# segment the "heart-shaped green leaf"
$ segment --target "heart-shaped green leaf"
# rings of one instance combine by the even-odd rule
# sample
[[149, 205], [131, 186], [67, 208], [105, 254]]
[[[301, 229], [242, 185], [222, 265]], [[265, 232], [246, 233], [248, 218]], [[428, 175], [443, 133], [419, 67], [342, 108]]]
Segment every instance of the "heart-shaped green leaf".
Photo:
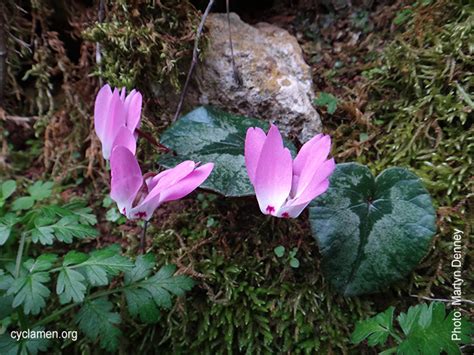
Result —
[[[252, 118], [230, 114], [208, 106], [198, 108], [184, 116], [164, 132], [161, 138], [161, 143], [173, 150], [177, 155], [167, 154], [160, 159], [160, 164], [167, 168], [173, 167], [185, 160], [192, 160], [204, 163], [211, 162], [215, 164], [213, 172], [201, 187], [220, 193], [226, 196], [241, 196], [252, 195], [254, 191], [247, 175], [244, 156], [244, 143], [247, 129], [251, 127], [259, 127], [266, 131], [268, 130], [268, 123]], [[284, 141], [294, 156], [295, 149], [291, 142]]]
[[354, 295], [375, 292], [404, 277], [417, 265], [423, 256], [427, 253], [430, 241], [436, 230], [435, 221], [435, 213], [429, 194], [417, 176], [403, 168], [391, 168], [384, 171], [375, 179], [367, 167], [352, 163], [338, 165], [330, 180], [330, 186], [326, 193], [315, 200], [310, 207], [310, 220], [313, 234], [318, 242], [323, 258], [323, 271], [326, 277], [338, 291], [346, 295]]

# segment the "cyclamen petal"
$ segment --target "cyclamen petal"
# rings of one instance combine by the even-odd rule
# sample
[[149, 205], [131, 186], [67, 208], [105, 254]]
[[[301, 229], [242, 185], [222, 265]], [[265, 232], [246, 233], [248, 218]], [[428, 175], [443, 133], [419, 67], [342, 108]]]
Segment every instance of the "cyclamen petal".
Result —
[[291, 190], [292, 176], [292, 161], [291, 154], [288, 149], [284, 147], [282, 138], [276, 126], [272, 125], [264, 143], [260, 155], [256, 171], [254, 185], [257, 198], [262, 213], [269, 214], [275, 214], [279, 208], [283, 205]]
[[123, 126], [119, 128], [118, 132], [115, 137], [114, 141], [112, 145], [112, 149], [113, 151], [114, 147], [121, 146], [125, 147], [130, 150], [130, 152], [134, 155], [136, 151], [136, 142], [135, 138], [133, 134], [127, 127]]
[[299, 153], [293, 161], [287, 148], [284, 148], [281, 136], [277, 128], [272, 124], [267, 135], [257, 128], [248, 128], [245, 145], [245, 160], [249, 178], [254, 187], [258, 203], [262, 213], [282, 218], [297, 218], [312, 200], [326, 191], [329, 186], [329, 177], [335, 169], [334, 159], [327, 159], [331, 146], [331, 140], [329, 136], [320, 134], [314, 137], [302, 146]]
[[133, 89], [126, 98], [124, 103], [126, 108], [127, 114], [126, 125], [129, 130], [133, 132], [140, 126], [140, 122], [142, 105], [142, 97], [141, 93]]
[[108, 113], [111, 97], [112, 99], [112, 91], [110, 86], [107, 84], [101, 88], [96, 97], [94, 109], [94, 123], [96, 134], [102, 142], [104, 135], [105, 129], [107, 121], [106, 117]]
[[183, 162], [179, 164], [173, 168], [169, 169], [158, 175], [153, 179], [156, 184], [153, 189], [158, 189], [162, 190], [167, 188], [171, 186], [181, 180], [187, 176], [192, 173], [196, 166], [195, 162], [189, 160]]
[[288, 201], [278, 212], [278, 217], [287, 218], [297, 218], [301, 213], [311, 202], [314, 198], [324, 193], [328, 189], [329, 185], [329, 180], [326, 179], [318, 185], [313, 189], [312, 188], [313, 197], [309, 199], [297, 199]]
[[[328, 179], [335, 169], [336, 165], [333, 158], [323, 162], [315, 171], [313, 175], [312, 180], [308, 183], [303, 191], [293, 199], [299, 204], [312, 202], [311, 201], [315, 198], [326, 191], [329, 186], [329, 181]], [[327, 186], [325, 184], [327, 181]], [[323, 186], [326, 186], [324, 189]]]
[[122, 146], [118, 146], [113, 150], [110, 161], [111, 169], [111, 190], [110, 197], [116, 202], [120, 212], [128, 216], [128, 214], [132, 208], [132, 204], [143, 182], [141, 170], [135, 157], [130, 150]]
[[192, 172], [182, 179], [176, 182], [176, 184], [170, 186], [163, 191], [160, 195], [160, 199], [161, 203], [175, 200], [180, 199], [184, 197], [189, 194], [202, 184], [209, 176], [213, 170], [214, 164], [212, 163], [207, 163], [193, 170]]
[[152, 215], [153, 211], [163, 202], [162, 199], [161, 194], [163, 190], [179, 183], [183, 179], [192, 173], [196, 164], [192, 161], [186, 161], [179, 164], [175, 167], [164, 171], [154, 177], [147, 182], [148, 193], [136, 207], [131, 212], [136, 218], [141, 217], [148, 220]]
[[256, 127], [254, 128], [250, 128], [247, 130], [245, 144], [245, 162], [249, 178], [252, 184], [254, 184], [256, 171], [260, 154], [267, 136], [261, 128]]
[[298, 182], [296, 188], [293, 192], [295, 196], [301, 195], [313, 179], [315, 175], [321, 175], [319, 168], [325, 161], [330, 151], [331, 143], [330, 137], [326, 135], [321, 137], [307, 148], [310, 148], [303, 153], [307, 156], [302, 158], [304, 159], [301, 169], [298, 163], [302, 160], [297, 160], [303, 150], [303, 146], [296, 158], [293, 164], [293, 174], [298, 176]]
[[133, 153], [123, 145], [115, 146], [110, 159], [112, 180], [111, 198], [116, 202], [121, 213], [125, 215], [130, 219], [136, 219], [136, 218], [148, 220], [152, 217], [154, 210], [159, 207], [162, 203], [182, 198], [193, 191], [206, 180], [212, 171], [213, 167], [212, 163], [205, 164], [197, 168], [193, 161], [186, 161], [171, 169], [166, 170], [152, 178], [146, 180], [148, 191], [143, 186], [143, 177], [137, 160]]
[[[142, 97], [140, 93], [133, 89], [127, 97], [125, 87], [120, 90], [116, 88], [112, 91], [111, 87], [106, 84], [100, 90], [96, 98], [94, 112], [94, 120], [95, 130], [102, 145], [102, 152], [104, 159], [109, 159], [114, 146], [118, 144], [119, 141], [124, 139], [125, 135], [120, 127], [126, 127], [131, 133], [136, 142], [135, 129], [140, 125]], [[126, 142], [129, 148], [136, 144], [128, 140], [128, 134]], [[121, 137], [117, 142], [116, 139], [120, 131]]]

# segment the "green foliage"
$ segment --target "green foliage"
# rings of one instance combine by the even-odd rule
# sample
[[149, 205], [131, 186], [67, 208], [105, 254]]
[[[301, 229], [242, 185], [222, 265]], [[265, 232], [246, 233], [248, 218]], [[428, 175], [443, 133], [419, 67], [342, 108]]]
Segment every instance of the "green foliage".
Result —
[[407, 313], [401, 313], [397, 318], [398, 324], [402, 332], [395, 328], [393, 324], [393, 319], [394, 307], [390, 307], [386, 311], [366, 320], [359, 322], [356, 327], [352, 335], [352, 341], [357, 344], [368, 338], [368, 346], [384, 345], [389, 337], [396, 341], [397, 346], [384, 352], [384, 354], [393, 353], [408, 355], [439, 354], [446, 352], [449, 355], [461, 353], [459, 347], [460, 344], [468, 344], [471, 340], [470, 336], [473, 332], [472, 324], [464, 317], [459, 317], [459, 339], [462, 339], [458, 343], [452, 339], [453, 324], [455, 316], [455, 310], [446, 315], [445, 306], [442, 302], [434, 302], [429, 305], [423, 304], [417, 305], [409, 308]]
[[1, 245], [5, 244], [8, 239], [9, 238], [14, 226], [19, 220], [13, 213], [8, 213], [1, 217], [0, 218], [0, 245]]
[[158, 273], [148, 278], [155, 264], [154, 257], [150, 254], [145, 256], [141, 256], [137, 258], [134, 268], [125, 274], [125, 285], [129, 287], [124, 291], [126, 297], [129, 309], [132, 316], [139, 316], [141, 320], [147, 323], [155, 323], [160, 319], [159, 308], [171, 308], [171, 295], [181, 296], [192, 288], [194, 284], [192, 280], [184, 276], [173, 276], [176, 268], [172, 265], [168, 265], [160, 269]]
[[390, 306], [385, 312], [380, 313], [373, 317], [365, 320], [358, 323], [352, 335], [352, 342], [357, 344], [361, 342], [367, 338], [369, 346], [381, 345], [385, 344], [389, 336], [393, 331], [393, 315], [395, 308]]
[[339, 164], [330, 178], [330, 188], [310, 205], [310, 220], [314, 237], [317, 239], [323, 258], [323, 271], [337, 290], [345, 295], [354, 295], [375, 292], [406, 276], [419, 262], [428, 251], [429, 244], [436, 231], [435, 220], [435, 213], [430, 196], [417, 176], [403, 168], [389, 168], [375, 178], [367, 167], [353, 163]]
[[122, 224], [126, 222], [126, 217], [121, 214], [118, 210], [115, 203], [114, 202], [110, 197], [108, 194], [103, 200], [102, 204], [102, 208], [103, 207], [108, 209], [106, 213], [106, 220], [110, 222], [113, 222], [118, 224]]
[[[287, 259], [287, 261], [292, 268], [298, 268], [300, 265], [300, 263], [296, 256], [298, 249], [296, 248], [292, 248], [294, 249], [290, 250]], [[275, 254], [278, 258], [282, 258], [285, 254], [285, 250], [286, 251], [285, 247], [281, 245], [278, 246], [273, 249]]]
[[29, 195], [21, 197], [15, 200], [12, 205], [12, 211], [26, 210], [31, 209], [36, 201], [40, 201], [43, 200], [51, 195], [53, 183], [51, 182], [46, 182], [38, 181], [31, 185], [28, 189]]
[[[0, 353], [3, 355], [19, 355], [17, 354], [34, 355], [46, 352], [52, 342], [48, 339], [44, 339], [40, 338], [36, 339], [22, 339], [18, 341], [14, 339], [9, 336], [4, 335], [0, 335]], [[35, 332], [44, 330], [44, 327], [35, 327], [30, 330]]]
[[[97, 231], [92, 227], [96, 222], [96, 218], [91, 212], [90, 208], [84, 206], [82, 202], [75, 202], [61, 206], [54, 204], [38, 204], [42, 201], [51, 196], [53, 183], [38, 181], [26, 189], [30, 195], [16, 198], [11, 205], [7, 203], [7, 198], [13, 194], [16, 188], [16, 183], [11, 181], [7, 181], [2, 184], [2, 196], [1, 205], [3, 208], [0, 212], [0, 245], [5, 244], [17, 227], [21, 233], [25, 233], [31, 242], [46, 245], [51, 245], [55, 239], [66, 243], [72, 243], [73, 238], [82, 238], [97, 236]], [[18, 212], [28, 210], [21, 216]]]
[[112, 311], [113, 305], [111, 302], [104, 298], [100, 298], [95, 300], [89, 301], [84, 303], [76, 317], [76, 321], [79, 327], [89, 339], [93, 341], [100, 340], [100, 346], [104, 349], [111, 351], [116, 351], [118, 347], [120, 337], [122, 334], [120, 330], [117, 326], [121, 321], [120, 314]]
[[[184, 116], [164, 132], [161, 138], [161, 143], [175, 151], [177, 155], [168, 154], [160, 159], [160, 164], [168, 168], [173, 167], [185, 160], [191, 160], [203, 162], [214, 162], [214, 168], [211, 174], [201, 187], [217, 192], [226, 196], [244, 196], [253, 194], [253, 188], [249, 180], [245, 166], [244, 151], [244, 144], [247, 130], [251, 127], [259, 127], [266, 131], [268, 130], [268, 124], [260, 120], [242, 116], [238, 116], [207, 106], [198, 108]], [[295, 149], [291, 142], [285, 141], [286, 146], [294, 153]]]
[[276, 247], [275, 246], [274, 251], [275, 255], [280, 258], [284, 256], [285, 251], [285, 247], [281, 245], [280, 245]]
[[336, 110], [338, 101], [336, 97], [329, 93], [323, 92], [321, 92], [318, 98], [315, 99], [314, 102], [316, 105], [326, 107], [327, 111], [329, 114], [333, 114]]
[[[120, 255], [119, 254], [119, 247], [113, 246], [105, 249], [93, 251], [87, 259], [77, 264], [77, 267], [83, 270], [89, 283], [94, 286], [104, 286], [108, 284], [111, 276], [117, 276], [121, 271], [126, 271], [133, 266], [128, 259]], [[79, 260], [80, 255], [73, 257], [77, 260]]]
[[405, 23], [410, 19], [412, 18], [413, 14], [413, 10], [411, 9], [404, 9], [400, 11], [394, 19], [393, 22], [396, 25], [401, 25]]
[[1, 185], [0, 194], [0, 209], [4, 205], [6, 200], [15, 192], [16, 188], [16, 182], [13, 180], [6, 180], [8, 181], [4, 181]]
[[82, 203], [73, 203], [75, 204], [61, 206], [57, 205], [48, 205], [33, 209], [27, 212], [23, 218], [24, 231], [31, 239], [32, 243], [39, 243], [43, 245], [51, 245], [55, 240], [66, 243], [72, 243], [74, 238], [81, 239], [88, 237], [93, 237], [97, 235], [97, 231], [93, 226], [96, 222], [95, 216], [91, 214], [90, 208], [85, 208]]
[[[6, 199], [14, 193], [14, 183], [3, 184], [2, 195], [5, 202], [0, 212], [0, 236], [2, 244], [0, 264], [0, 350], [2, 354], [35, 353], [46, 350], [50, 343], [44, 340], [22, 339], [18, 341], [11, 339], [9, 329], [36, 329], [58, 319], [62, 314], [80, 306], [75, 321], [92, 343], [100, 339], [101, 347], [110, 351], [117, 350], [121, 331], [118, 327], [121, 320], [118, 312], [127, 309], [132, 316], [139, 315], [144, 322], [155, 323], [160, 319], [159, 308], [171, 308], [173, 296], [181, 296], [195, 284], [185, 275], [174, 275], [176, 268], [172, 265], [166, 265], [155, 271], [155, 260], [149, 255], [141, 256], [134, 262], [130, 257], [122, 256], [120, 247], [115, 245], [85, 253], [72, 250], [63, 256], [44, 252], [42, 245], [50, 245], [58, 241], [69, 243], [98, 235], [94, 226], [97, 220], [91, 209], [78, 201], [62, 204], [53, 204], [46, 200], [51, 196], [52, 184], [38, 182], [27, 189], [33, 204], [31, 211], [24, 211]], [[120, 298], [111, 302], [108, 298], [123, 293], [127, 302], [120, 302]], [[30, 258], [29, 253], [40, 256]], [[95, 288], [109, 286], [100, 290]]]

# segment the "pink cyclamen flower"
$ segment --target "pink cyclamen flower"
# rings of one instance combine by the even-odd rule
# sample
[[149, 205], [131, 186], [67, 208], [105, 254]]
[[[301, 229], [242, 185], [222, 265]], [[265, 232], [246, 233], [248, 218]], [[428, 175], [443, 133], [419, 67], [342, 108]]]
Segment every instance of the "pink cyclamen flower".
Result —
[[127, 147], [134, 155], [136, 148], [136, 144], [135, 129], [139, 127], [141, 115], [142, 97], [140, 92], [133, 90], [127, 95], [124, 87], [120, 91], [116, 88], [112, 91], [110, 86], [107, 84], [102, 87], [98, 93], [95, 101], [94, 118], [95, 131], [102, 144], [102, 151], [104, 159], [109, 159], [112, 151], [114, 147], [119, 145]]
[[175, 167], [164, 171], [154, 176], [148, 177], [150, 174], [143, 176], [139, 165], [135, 156], [130, 150], [123, 146], [116, 146], [113, 150], [110, 160], [112, 178], [111, 181], [111, 197], [116, 203], [121, 213], [125, 215], [130, 219], [134, 219], [138, 218], [148, 220], [150, 219], [155, 209], [165, 202], [179, 199], [189, 194], [205, 181], [212, 171], [214, 164], [208, 163], [201, 166], [192, 161], [185, 161], [179, 164]]
[[327, 190], [329, 186], [329, 177], [335, 169], [335, 163], [333, 158], [327, 159], [331, 145], [331, 140], [329, 136], [321, 134], [314, 137], [306, 143], [302, 147], [293, 161], [290, 151], [284, 147], [281, 135], [277, 127], [272, 124], [267, 136], [261, 128], [249, 128], [246, 135], [245, 146], [245, 162], [249, 178], [253, 186], [262, 213], [285, 218], [296, 218], [313, 199]]

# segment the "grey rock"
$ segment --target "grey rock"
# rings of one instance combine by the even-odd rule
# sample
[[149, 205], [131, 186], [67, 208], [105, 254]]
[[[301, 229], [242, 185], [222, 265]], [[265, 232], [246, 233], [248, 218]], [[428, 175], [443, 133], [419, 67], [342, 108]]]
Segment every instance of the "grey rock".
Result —
[[264, 119], [274, 122], [288, 135], [299, 138], [301, 142], [305, 142], [322, 129], [319, 115], [311, 103], [314, 98], [311, 69], [304, 61], [302, 51], [296, 39], [285, 30], [264, 22], [253, 26], [244, 23], [237, 14], [231, 13], [231, 24], [235, 61], [240, 80], [236, 80], [232, 70], [230, 46], [228, 39], [227, 20], [225, 14], [210, 14], [206, 22], [208, 30], [208, 45], [205, 49], [203, 59], [196, 68], [194, 95], [200, 104], [210, 104], [235, 113]]

